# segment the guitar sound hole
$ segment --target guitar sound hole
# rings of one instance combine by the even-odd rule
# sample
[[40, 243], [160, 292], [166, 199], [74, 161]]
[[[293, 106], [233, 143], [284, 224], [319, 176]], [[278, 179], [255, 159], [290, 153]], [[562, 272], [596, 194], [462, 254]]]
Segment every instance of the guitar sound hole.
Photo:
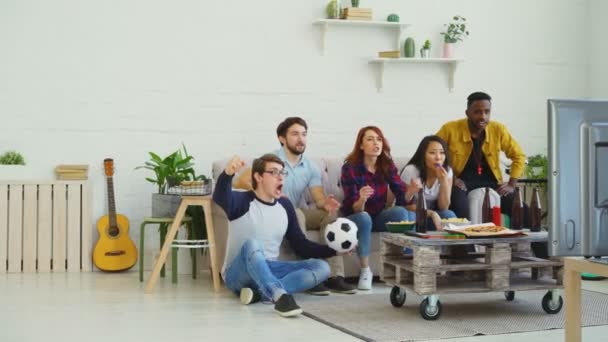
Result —
[[108, 231], [108, 233], [111, 237], [115, 237], [118, 236], [119, 232], [119, 229], [116, 227], [110, 227]]

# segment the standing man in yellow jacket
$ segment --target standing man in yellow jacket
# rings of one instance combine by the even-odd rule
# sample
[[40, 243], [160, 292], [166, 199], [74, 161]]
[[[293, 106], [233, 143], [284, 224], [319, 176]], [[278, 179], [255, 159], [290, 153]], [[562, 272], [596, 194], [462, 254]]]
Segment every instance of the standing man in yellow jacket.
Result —
[[[469, 217], [467, 194], [471, 190], [482, 187], [489, 187], [495, 189], [501, 196], [501, 211], [507, 215], [511, 214], [514, 190], [518, 180], [523, 174], [526, 157], [519, 145], [511, 135], [504, 125], [495, 121], [490, 121], [491, 109], [491, 98], [488, 94], [481, 92], [474, 92], [468, 98], [466, 113], [466, 118], [449, 122], [443, 125], [437, 134], [447, 142], [452, 161], [454, 176], [451, 204], [450, 208], [460, 217]], [[504, 183], [500, 169], [499, 155], [502, 150], [512, 162], [509, 181]], [[524, 210], [524, 226], [528, 224], [527, 206]]]

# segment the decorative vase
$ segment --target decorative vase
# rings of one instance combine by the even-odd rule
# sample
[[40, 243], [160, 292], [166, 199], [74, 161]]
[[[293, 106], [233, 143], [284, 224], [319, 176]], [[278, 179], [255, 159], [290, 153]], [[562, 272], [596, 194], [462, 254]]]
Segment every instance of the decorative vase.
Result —
[[442, 58], [453, 58], [454, 56], [454, 44], [452, 43], [444, 43], [443, 47], [443, 51]]
[[421, 58], [430, 58], [430, 49], [421, 49], [420, 52]]
[[408, 58], [412, 58], [415, 57], [415, 42], [413, 38], [410, 37], [405, 40], [404, 49], [404, 57]]

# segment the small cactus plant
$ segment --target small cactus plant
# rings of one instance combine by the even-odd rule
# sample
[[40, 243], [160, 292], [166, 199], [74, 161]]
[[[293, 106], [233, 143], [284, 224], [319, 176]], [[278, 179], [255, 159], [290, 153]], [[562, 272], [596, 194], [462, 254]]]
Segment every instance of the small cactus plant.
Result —
[[399, 22], [400, 20], [399, 15], [393, 13], [393, 14], [388, 15], [387, 20], [389, 22]]
[[326, 9], [326, 14], [328, 19], [339, 19], [340, 17], [340, 9], [339, 4], [337, 0], [332, 0], [327, 4]]
[[427, 49], [425, 50], [431, 49], [431, 44], [430, 40], [426, 39], [424, 43], [422, 49]]
[[0, 164], [3, 165], [25, 165], [25, 161], [22, 155], [19, 153], [15, 151], [9, 151], [0, 156]]

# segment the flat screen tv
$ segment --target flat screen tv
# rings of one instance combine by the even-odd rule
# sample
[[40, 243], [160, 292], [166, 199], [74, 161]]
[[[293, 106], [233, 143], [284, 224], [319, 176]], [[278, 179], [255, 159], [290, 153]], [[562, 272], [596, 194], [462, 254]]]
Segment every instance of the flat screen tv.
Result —
[[608, 256], [608, 100], [565, 100], [557, 99], [548, 101], [548, 147], [549, 173], [548, 178], [549, 222], [549, 254], [555, 256]]

